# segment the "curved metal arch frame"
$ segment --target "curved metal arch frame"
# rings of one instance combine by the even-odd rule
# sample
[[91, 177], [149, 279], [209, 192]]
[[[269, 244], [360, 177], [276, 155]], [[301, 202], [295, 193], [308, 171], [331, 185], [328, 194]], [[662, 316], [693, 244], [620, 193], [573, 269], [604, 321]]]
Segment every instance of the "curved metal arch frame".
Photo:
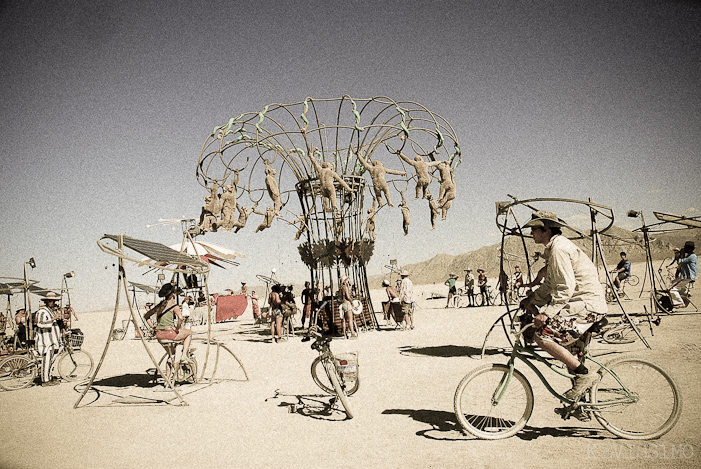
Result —
[[[596, 259], [600, 259], [603, 265], [607, 283], [609, 286], [613, 285], [601, 246], [600, 234], [605, 232], [613, 226], [615, 217], [611, 207], [589, 201], [561, 198], [545, 198], [519, 199], [510, 195], [512, 202], [497, 202], [496, 224], [502, 235], [500, 247], [500, 272], [504, 270], [505, 258], [505, 249], [506, 239], [510, 236], [516, 236], [521, 239], [521, 243], [525, 257], [527, 272], [531, 274], [531, 263], [527, 248], [525, 239], [532, 237], [523, 232], [523, 228], [512, 208], [522, 205], [534, 211], [539, 210], [534, 204], [551, 202], [580, 204], [589, 207], [592, 227], [589, 237], [582, 231], [568, 225], [569, 229], [577, 233], [579, 237], [573, 239], [581, 239], [592, 238], [592, 259], [596, 264]], [[509, 332], [513, 325], [518, 309], [509, 309], [508, 302], [506, 306], [507, 311], [500, 316], [492, 325], [485, 336], [481, 351], [481, 359], [485, 353], [488, 339], [493, 330], [500, 325], [504, 332], [510, 345], [514, 346]], [[604, 229], [598, 230], [596, 218], [599, 214], [609, 220]], [[617, 301], [623, 313], [630, 323], [630, 318], [614, 288], [613, 290]], [[636, 328], [634, 328], [637, 335], [647, 348], [652, 348]], [[515, 226], [511, 227], [508, 222], [513, 218]]]

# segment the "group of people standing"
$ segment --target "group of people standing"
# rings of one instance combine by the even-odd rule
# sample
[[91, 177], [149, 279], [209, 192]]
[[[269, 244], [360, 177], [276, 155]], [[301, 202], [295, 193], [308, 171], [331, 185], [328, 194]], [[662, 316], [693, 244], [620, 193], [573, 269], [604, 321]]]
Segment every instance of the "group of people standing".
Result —
[[385, 319], [388, 320], [391, 316], [397, 325], [404, 324], [405, 329], [414, 329], [413, 313], [415, 305], [415, 299], [413, 283], [409, 277], [410, 273], [405, 269], [400, 271], [401, 280], [398, 291], [390, 285], [389, 281], [385, 279], [382, 283], [388, 297], [388, 301], [385, 312]]
[[[468, 297], [468, 307], [485, 306], [489, 306], [493, 305], [493, 301], [489, 293], [488, 277], [483, 269], [477, 269], [477, 277], [473, 274], [472, 270], [469, 266], [465, 271], [465, 286], [462, 294]], [[515, 271], [511, 277], [502, 272], [498, 280], [498, 286], [500, 293], [501, 304], [507, 304], [507, 291], [512, 288], [517, 290], [525, 285], [523, 275], [520, 266], [516, 265]], [[446, 308], [455, 307], [456, 303], [453, 299], [458, 293], [457, 283], [458, 277], [455, 273], [450, 273], [449, 277], [444, 283], [448, 288], [448, 292]], [[477, 305], [475, 287], [477, 287], [481, 301], [480, 305]]]

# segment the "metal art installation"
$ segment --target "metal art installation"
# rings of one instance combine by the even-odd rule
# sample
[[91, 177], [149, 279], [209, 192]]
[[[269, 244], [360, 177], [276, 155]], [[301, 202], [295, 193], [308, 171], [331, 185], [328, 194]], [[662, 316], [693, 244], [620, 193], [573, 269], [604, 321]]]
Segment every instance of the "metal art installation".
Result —
[[[298, 248], [302, 259], [311, 272], [312, 285], [322, 290], [320, 284], [333, 290], [341, 275], [348, 275], [361, 297], [370, 300], [365, 267], [373, 252], [377, 215], [394, 207], [391, 192], [399, 193], [404, 226], [396, 228], [408, 233], [409, 207], [403, 194], [410, 186], [416, 190], [416, 198], [426, 199], [424, 213], [434, 222], [439, 210], [444, 221], [456, 192], [453, 172], [463, 159], [455, 130], [443, 117], [414, 102], [398, 102], [386, 97], [360, 99], [344, 96], [331, 99], [307, 98], [303, 101], [290, 104], [270, 104], [260, 111], [243, 113], [214, 128], [204, 141], [197, 167], [197, 180], [208, 192], [199, 228], [202, 232], [245, 228], [250, 213], [260, 216], [251, 226], [258, 232], [279, 225], [275, 223], [278, 218], [297, 229], [293, 238], [304, 240]], [[372, 198], [372, 208], [364, 209], [366, 189]], [[234, 205], [240, 212], [240, 220], [232, 224]], [[437, 200], [430, 199], [430, 185], [436, 185]]]

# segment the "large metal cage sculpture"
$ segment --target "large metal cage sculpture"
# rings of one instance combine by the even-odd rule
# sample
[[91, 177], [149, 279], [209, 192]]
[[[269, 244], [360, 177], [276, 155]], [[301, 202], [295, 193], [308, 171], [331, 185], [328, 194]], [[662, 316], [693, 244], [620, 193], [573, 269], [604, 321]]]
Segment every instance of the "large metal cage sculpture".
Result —
[[410, 205], [404, 193], [408, 190], [429, 207], [433, 227], [439, 214], [444, 220], [456, 194], [453, 170], [460, 164], [462, 157], [456, 133], [445, 119], [415, 102], [398, 102], [385, 97], [358, 99], [344, 96], [336, 99], [307, 99], [293, 104], [270, 104], [261, 111], [244, 113], [213, 129], [203, 145], [197, 167], [198, 182], [208, 190], [200, 219], [199, 232], [222, 230], [237, 232], [246, 227], [250, 215], [255, 214], [263, 217], [255, 233], [268, 229], [278, 217], [296, 228], [295, 240], [304, 239], [298, 247], [301, 259], [310, 270], [312, 285], [320, 290], [337, 291], [340, 277], [346, 274], [354, 286], [354, 295], [363, 301], [366, 319], [376, 326], [365, 269], [374, 249], [376, 220], [383, 210], [390, 210], [400, 199], [404, 233], [409, 233]]

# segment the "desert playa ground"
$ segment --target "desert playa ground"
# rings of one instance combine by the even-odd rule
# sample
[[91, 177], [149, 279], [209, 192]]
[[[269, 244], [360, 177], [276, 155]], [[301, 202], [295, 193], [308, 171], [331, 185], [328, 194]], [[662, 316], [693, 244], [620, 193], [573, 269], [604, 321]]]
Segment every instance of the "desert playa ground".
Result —
[[[432, 291], [443, 291], [444, 287], [420, 287], [415, 330], [399, 331], [384, 329], [362, 333], [358, 340], [333, 340], [333, 351], [359, 351], [361, 386], [350, 399], [356, 418], [347, 421], [342, 411], [323, 413], [323, 403], [329, 400], [311, 380], [309, 368], [317, 353], [298, 337], [285, 343], [271, 344], [265, 327], [255, 326], [249, 314], [216, 326], [215, 335], [243, 361], [250, 380], [221, 382], [210, 386], [184, 385], [180, 388], [188, 405], [136, 403], [144, 396], [170, 400], [172, 393], [157, 393], [145, 371], [153, 366], [139, 339], [112, 342], [95, 384], [100, 393], [90, 391], [77, 410], [73, 408], [82, 387], [71, 383], [45, 388], [38, 386], [0, 394], [3, 446], [0, 458], [1, 468], [282, 467], [386, 467], [390, 468], [511, 467], [700, 467], [701, 459], [699, 371], [699, 314], [681, 314], [663, 317], [661, 326], [643, 331], [653, 350], [647, 350], [640, 341], [625, 346], [593, 342], [594, 354], [615, 357], [625, 353], [653, 359], [672, 373], [682, 390], [684, 402], [682, 417], [674, 429], [657, 441], [639, 442], [618, 439], [594, 422], [564, 421], [552, 411], [558, 404], [529, 370], [520, 367], [531, 381], [535, 394], [535, 412], [525, 429], [514, 437], [498, 441], [482, 441], [460, 433], [453, 412], [453, 397], [457, 384], [468, 371], [487, 362], [505, 362], [505, 335], [497, 330], [489, 340], [486, 356], [480, 360], [480, 350], [485, 334], [504, 307], [444, 309], [445, 299], [426, 299]], [[86, 335], [84, 347], [98, 362], [110, 329], [112, 312], [85, 313], [77, 324]], [[635, 295], [626, 305], [628, 312], [642, 312], [644, 302]], [[236, 362], [223, 360], [222, 371], [236, 375]], [[565, 390], [569, 383], [563, 378], [553, 379], [557, 389]], [[160, 357], [162, 350], [155, 341], [148, 346]], [[374, 297], [377, 307], [385, 294], [376, 290]]]

